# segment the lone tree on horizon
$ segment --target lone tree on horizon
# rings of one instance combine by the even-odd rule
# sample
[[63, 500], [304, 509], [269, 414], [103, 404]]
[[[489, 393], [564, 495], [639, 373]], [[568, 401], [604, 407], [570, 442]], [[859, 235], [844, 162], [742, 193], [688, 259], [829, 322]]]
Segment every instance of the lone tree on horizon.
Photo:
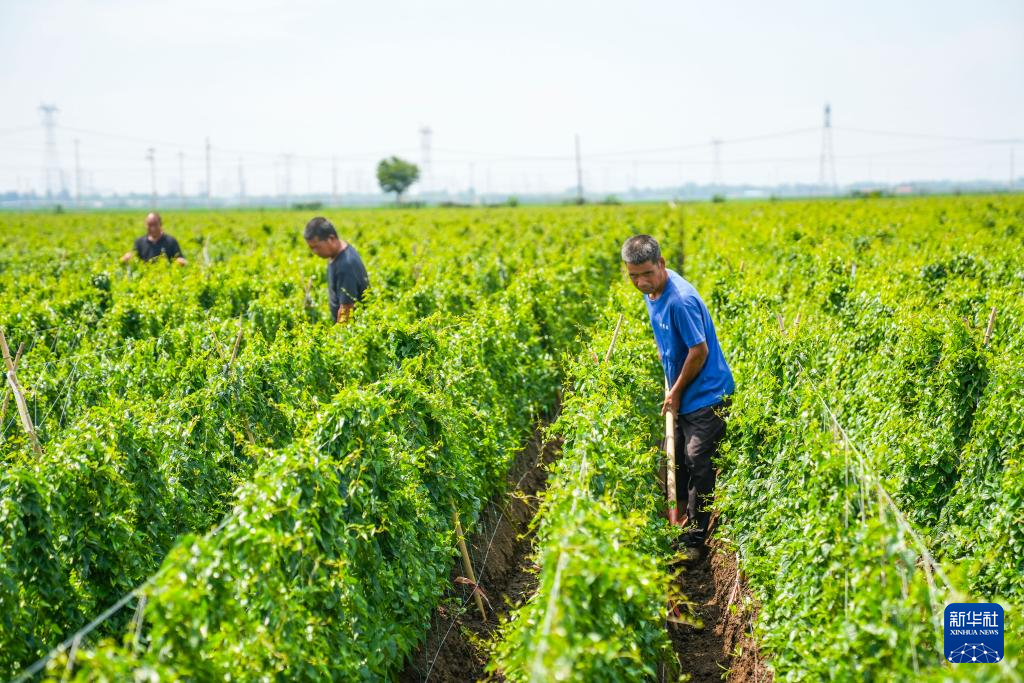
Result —
[[419, 177], [419, 169], [417, 165], [394, 156], [380, 161], [377, 168], [377, 179], [383, 191], [396, 193], [396, 204], [400, 204], [403, 194]]

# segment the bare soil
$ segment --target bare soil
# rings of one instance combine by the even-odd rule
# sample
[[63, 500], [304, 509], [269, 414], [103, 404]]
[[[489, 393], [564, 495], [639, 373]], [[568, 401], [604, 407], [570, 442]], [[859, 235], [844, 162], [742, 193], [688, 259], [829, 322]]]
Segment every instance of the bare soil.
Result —
[[683, 567], [677, 580], [683, 593], [691, 602], [688, 611], [702, 622], [703, 628], [670, 623], [669, 631], [679, 664], [680, 671], [695, 683], [727, 682], [734, 683], [766, 683], [773, 680], [773, 672], [761, 656], [752, 635], [752, 626], [756, 617], [756, 605], [737, 566], [737, 556], [713, 536], [714, 520], [709, 541], [701, 558]]
[[528, 527], [536, 512], [538, 493], [544, 488], [547, 476], [546, 466], [560, 455], [560, 442], [543, 442], [544, 423], [540, 423], [526, 447], [519, 454], [509, 474], [507, 492], [488, 502], [474, 533], [467, 535], [467, 542], [478, 584], [486, 595], [487, 621], [483, 621], [469, 587], [456, 583], [456, 579], [464, 575], [461, 560], [454, 562], [449, 593], [435, 612], [425, 643], [411, 655], [397, 680], [403, 683], [436, 683], [477, 681], [483, 678], [488, 656], [485, 645], [508, 612], [521, 604], [535, 592], [537, 584], [536, 568], [532, 561], [534, 534]]
[[[508, 477], [508, 490], [488, 503], [474, 532], [466, 538], [479, 584], [487, 596], [487, 620], [482, 620], [470, 588], [455, 581], [464, 574], [460, 559], [453, 563], [449, 593], [434, 613], [425, 643], [411, 654], [397, 680], [403, 683], [462, 683], [486, 679], [485, 669], [488, 659], [487, 646], [505, 616], [532, 596], [537, 586], [537, 567], [532, 563], [534, 535], [529, 526], [537, 507], [537, 495], [546, 487], [547, 466], [560, 456], [560, 442], [543, 443], [544, 424], [538, 424], [532, 439], [518, 455]], [[686, 610], [701, 621], [704, 627], [667, 624], [679, 667], [663, 666], [663, 681], [680, 673], [680, 679], [694, 682], [771, 683], [774, 674], [759, 652], [752, 635], [757, 607], [737, 567], [737, 555], [713, 536], [717, 520], [713, 519], [707, 549], [700, 559], [679, 568], [678, 585], [690, 602]], [[488, 680], [502, 680], [500, 673]]]

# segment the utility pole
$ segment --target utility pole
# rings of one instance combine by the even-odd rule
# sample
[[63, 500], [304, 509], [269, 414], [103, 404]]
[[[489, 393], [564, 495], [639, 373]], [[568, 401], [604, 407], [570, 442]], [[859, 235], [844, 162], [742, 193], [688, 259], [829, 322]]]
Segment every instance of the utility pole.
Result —
[[431, 156], [432, 146], [432, 129], [428, 126], [424, 126], [419, 129], [421, 146], [421, 167], [420, 194], [424, 194], [428, 192], [432, 189], [432, 170], [431, 166], [432, 160]]
[[56, 123], [56, 115], [59, 110], [55, 104], [43, 104], [38, 108], [42, 115], [45, 132], [45, 147], [44, 160], [46, 196], [50, 200], [57, 191], [57, 187], [60, 183], [60, 172], [55, 133]]
[[1011, 147], [1010, 152], [1010, 165], [1009, 192], [1013, 192], [1015, 188], [1015, 151], [1013, 147]]
[[722, 140], [717, 138], [712, 140], [713, 150], [713, 186], [715, 192], [719, 191], [722, 185], [721, 148]]
[[206, 203], [208, 207], [211, 205], [212, 192], [211, 147], [210, 138], [206, 136], [205, 143], [206, 180]]
[[337, 206], [338, 202], [338, 179], [337, 156], [332, 157], [332, 195], [331, 200], [332, 206]]
[[81, 172], [79, 150], [79, 139], [75, 137], [74, 144], [75, 176], [75, 203], [77, 207], [81, 207]]
[[577, 181], [577, 204], [584, 204], [583, 178], [581, 161], [580, 138], [578, 134], [575, 134], [575, 154]]
[[151, 208], [156, 209], [157, 195], [156, 180], [155, 157], [155, 150], [152, 146], [147, 149], [146, 160], [150, 163], [151, 181]]
[[179, 176], [179, 197], [182, 208], [186, 207], [185, 191], [186, 183], [185, 185], [184, 164], [184, 152], [179, 150], [178, 154]]
[[288, 153], [283, 155], [284, 169], [284, 182], [285, 208], [290, 207], [291, 203], [291, 196], [292, 188], [291, 184], [292, 178], [292, 168], [293, 154]]
[[824, 122], [822, 143], [819, 172], [819, 184], [824, 192], [831, 192], [832, 196], [838, 193], [832, 135], [830, 106], [827, 102], [824, 109]]
[[246, 192], [243, 161], [241, 157], [238, 158], [238, 174], [239, 196], [239, 204], [244, 206], [245, 202]]

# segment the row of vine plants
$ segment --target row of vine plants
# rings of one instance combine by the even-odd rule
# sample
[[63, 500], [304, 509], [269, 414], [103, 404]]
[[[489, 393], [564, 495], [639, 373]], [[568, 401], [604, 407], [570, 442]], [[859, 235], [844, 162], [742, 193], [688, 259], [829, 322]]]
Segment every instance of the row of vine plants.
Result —
[[[685, 600], [672, 580], [672, 538], [676, 533], [664, 517], [665, 502], [657, 481], [660, 436], [664, 422], [657, 414], [662, 380], [640, 295], [620, 283], [609, 298], [602, 317], [587, 335], [589, 348], [567, 362], [566, 393], [560, 417], [550, 428], [551, 435], [562, 439], [562, 455], [553, 468], [534, 523], [537, 533], [535, 559], [540, 568], [536, 593], [509, 616], [492, 648], [491, 670], [511, 681], [585, 680], [590, 681], [651, 681], [668, 672], [678, 672], [667, 630], [669, 611]], [[619, 336], [613, 337], [619, 311], [624, 314]]]
[[[738, 386], [722, 456], [718, 500], [724, 523], [720, 533], [739, 550], [742, 568], [762, 606], [756, 628], [764, 654], [771, 656], [777, 680], [1020, 680], [1022, 637], [1019, 606], [1024, 605], [1024, 512], [1022, 456], [1024, 452], [1024, 367], [1020, 360], [1024, 267], [1018, 242], [1024, 231], [1024, 203], [1018, 198], [945, 198], [929, 200], [761, 206], [749, 211], [693, 212], [689, 219], [695, 235], [694, 277], [707, 285]], [[1000, 602], [1006, 608], [1006, 659], [994, 666], [949, 665], [943, 649], [943, 608], [950, 602]]]
[[[150, 646], [133, 645], [130, 659], [119, 648], [76, 649], [77, 662], [112, 662], [82, 669], [83, 678], [155, 663], [188, 678], [231, 665], [236, 672], [302, 670], [305, 676], [375, 677], [395, 668], [426, 631], [417, 619], [435, 603], [453, 546], [445, 522], [454, 503], [471, 529], [480, 505], [504, 480], [504, 469], [533, 417], [550, 409], [560, 376], [555, 357], [573, 347], [578, 327], [589, 323], [589, 292], [602, 290], [616, 273], [615, 241], [606, 218], [580, 214], [556, 227], [525, 230], [507, 218], [484, 223], [448, 213], [415, 217], [425, 228], [413, 238], [399, 221], [364, 227], [369, 263], [380, 285], [350, 325], [341, 330], [322, 323], [315, 289], [312, 309], [303, 303], [302, 279], [291, 270], [296, 257], [271, 253], [295, 236], [264, 224], [241, 241], [265, 243], [266, 270], [257, 278], [257, 258], [243, 248], [191, 270], [160, 264], [106, 275], [88, 258], [65, 264], [63, 276], [37, 285], [71, 293], [75, 279], [99, 286], [79, 289], [106, 302], [59, 312], [71, 320], [54, 327], [48, 306], [18, 298], [1, 321], [12, 339], [35, 339], [19, 371], [34, 405], [60, 407], [61, 418], [37, 421], [45, 456], [37, 458], [10, 418], [5, 426], [0, 494], [0, 637], [3, 669], [13, 675], [123, 595], [135, 592], [149, 606], [115, 613], [90, 635], [116, 637], [136, 627]], [[210, 624], [231, 624], [225, 615], [252, 607], [242, 593], [193, 591], [193, 573], [173, 570], [199, 545], [209, 550], [203, 561], [236, 567], [236, 575], [214, 572], [240, 592], [256, 571], [259, 586], [274, 583], [251, 567], [273, 537], [295, 552], [269, 522], [267, 504], [279, 512], [284, 499], [309, 526], [304, 551], [321, 542], [324, 557], [314, 563], [329, 579], [321, 619], [306, 622], [314, 631], [342, 613], [350, 634], [381, 633], [386, 647], [302, 666], [304, 647], [291, 631], [276, 634], [281, 655], [257, 665], [219, 656], [207, 663], [195, 652], [225, 642]], [[25, 262], [13, 258], [0, 273], [17, 284], [33, 277]], [[341, 488], [326, 493], [321, 482], [306, 492], [297, 482], [304, 476], [328, 476]], [[396, 552], [423, 566], [403, 577], [388, 566]], [[388, 623], [383, 601], [409, 602], [408, 615]], [[298, 580], [293, 567], [281, 567], [275, 585]], [[253, 542], [226, 559], [223, 543]], [[495, 254], [492, 239], [523, 248]], [[75, 328], [75, 317], [97, 316], [86, 330]], [[249, 636], [239, 622], [235, 632], [241, 648]], [[137, 310], [129, 331], [121, 311]], [[342, 631], [322, 635], [335, 648]], [[177, 624], [195, 598], [194, 614]]]

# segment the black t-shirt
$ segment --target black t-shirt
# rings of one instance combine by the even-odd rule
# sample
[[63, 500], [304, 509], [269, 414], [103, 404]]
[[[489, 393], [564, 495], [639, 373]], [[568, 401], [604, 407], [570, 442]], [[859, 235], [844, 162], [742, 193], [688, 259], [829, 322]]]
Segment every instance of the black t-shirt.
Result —
[[350, 244], [327, 265], [327, 274], [329, 294], [329, 303], [333, 321], [337, 319], [339, 310], [341, 305], [351, 305], [360, 300], [369, 284], [367, 271], [356, 249]]
[[134, 246], [136, 252], [140, 259], [144, 261], [149, 261], [159, 257], [161, 255], [165, 255], [169, 260], [177, 257], [181, 257], [182, 253], [177, 240], [164, 232], [156, 241], [150, 241], [146, 235], [141, 236], [135, 241]]

